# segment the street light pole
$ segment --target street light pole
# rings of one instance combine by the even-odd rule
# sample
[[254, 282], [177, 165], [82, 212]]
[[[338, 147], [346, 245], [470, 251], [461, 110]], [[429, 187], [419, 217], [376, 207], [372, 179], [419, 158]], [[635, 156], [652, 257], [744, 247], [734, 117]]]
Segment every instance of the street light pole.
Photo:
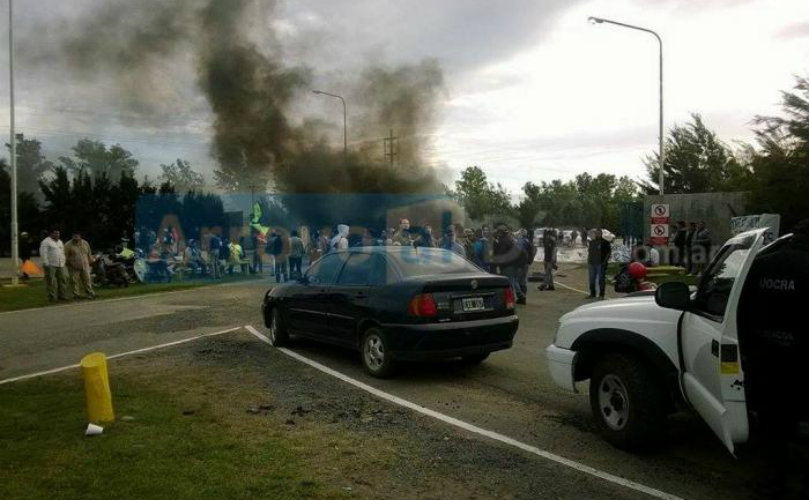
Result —
[[652, 34], [657, 40], [659, 44], [659, 194], [662, 198], [664, 194], [664, 166], [665, 162], [664, 139], [664, 124], [663, 101], [663, 46], [661, 37], [655, 31], [645, 28], [615, 21], [591, 16], [587, 19], [592, 23], [600, 24], [605, 23], [611, 24]]
[[10, 92], [10, 153], [11, 175], [11, 253], [13, 270], [12, 275], [12, 286], [17, 286], [19, 283], [18, 270], [19, 247], [18, 234], [17, 177], [16, 141], [15, 132], [15, 109], [14, 86], [14, 59], [13, 16], [13, 0], [9, 0], [9, 72], [10, 84], [9, 88]]
[[313, 90], [312, 92], [319, 95], [324, 95], [332, 97], [339, 99], [342, 103], [343, 108], [344, 134], [344, 163], [347, 167], [348, 163], [347, 142], [347, 122], [346, 103], [343, 97], [338, 95], [323, 91], [317, 90]]

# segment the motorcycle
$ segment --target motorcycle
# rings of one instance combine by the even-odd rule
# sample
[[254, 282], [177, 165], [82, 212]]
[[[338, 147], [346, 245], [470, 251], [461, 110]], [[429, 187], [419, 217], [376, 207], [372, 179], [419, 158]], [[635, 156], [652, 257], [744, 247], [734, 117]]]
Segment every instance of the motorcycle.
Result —
[[92, 272], [93, 282], [95, 286], [110, 286], [115, 285], [121, 287], [128, 287], [130, 282], [130, 277], [128, 272], [124, 263], [117, 262], [109, 255], [105, 255], [101, 252], [93, 256]]

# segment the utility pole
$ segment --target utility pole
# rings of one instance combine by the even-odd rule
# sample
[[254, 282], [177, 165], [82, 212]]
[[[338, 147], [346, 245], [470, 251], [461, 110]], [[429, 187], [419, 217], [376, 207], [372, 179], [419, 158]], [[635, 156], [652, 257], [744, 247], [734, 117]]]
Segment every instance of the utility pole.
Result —
[[392, 168], [395, 164], [396, 159], [398, 159], [398, 137], [394, 136], [392, 128], [390, 129], [389, 136], [384, 138], [383, 139], [384, 156], [388, 161]]
[[9, 88], [10, 92], [10, 153], [11, 175], [11, 251], [13, 271], [12, 274], [12, 286], [19, 285], [18, 266], [19, 251], [18, 230], [17, 181], [17, 168], [15, 124], [14, 72], [13, 0], [9, 0], [9, 72], [10, 84]]
[[665, 192], [664, 185], [665, 178], [664, 169], [665, 162], [664, 133], [664, 124], [663, 87], [663, 45], [662, 40], [658, 33], [650, 29], [607, 19], [595, 17], [588, 17], [589, 22], [596, 24], [606, 23], [622, 27], [645, 32], [654, 36], [658, 42], [659, 46], [659, 143], [659, 193], [661, 200]]

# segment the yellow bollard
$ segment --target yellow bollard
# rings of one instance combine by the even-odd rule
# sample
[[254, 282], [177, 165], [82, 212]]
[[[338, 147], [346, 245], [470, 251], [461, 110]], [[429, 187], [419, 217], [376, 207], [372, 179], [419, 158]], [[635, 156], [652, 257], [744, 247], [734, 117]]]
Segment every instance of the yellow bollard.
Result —
[[106, 358], [103, 353], [97, 352], [86, 355], [82, 359], [80, 364], [85, 385], [86, 401], [89, 422], [110, 422], [114, 421], [114, 416], [107, 367]]

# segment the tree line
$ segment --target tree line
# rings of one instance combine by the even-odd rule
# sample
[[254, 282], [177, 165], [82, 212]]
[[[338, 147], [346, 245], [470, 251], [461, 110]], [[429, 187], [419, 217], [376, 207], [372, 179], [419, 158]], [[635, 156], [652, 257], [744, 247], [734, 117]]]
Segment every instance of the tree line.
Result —
[[[218, 195], [202, 192], [204, 179], [186, 160], [178, 159], [172, 163], [161, 165], [162, 173], [155, 182], [146, 177], [140, 180], [135, 176], [139, 163], [130, 152], [119, 145], [108, 147], [101, 142], [82, 138], [72, 149], [72, 156], [60, 156], [55, 164], [43, 155], [41, 142], [17, 133], [18, 209], [19, 231], [28, 233], [33, 243], [38, 243], [45, 231], [56, 226], [66, 233], [78, 230], [97, 249], [111, 249], [125, 238], [132, 240], [134, 233], [141, 224], [154, 231], [159, 228], [164, 214], [175, 214], [185, 238], [199, 238], [201, 229], [214, 225], [227, 226], [222, 200]], [[6, 159], [0, 159], [0, 220], [10, 221], [10, 172]], [[0, 229], [0, 254], [7, 255], [10, 251], [10, 224], [1, 224]]]
[[[139, 163], [132, 153], [119, 145], [108, 146], [99, 141], [80, 139], [72, 149], [70, 156], [60, 156], [55, 163], [45, 158], [40, 141], [17, 133], [19, 231], [28, 232], [35, 241], [50, 226], [82, 231], [95, 246], [103, 248], [117, 244], [123, 236], [131, 238], [138, 222], [158, 226], [160, 214], [176, 213], [186, 238], [198, 237], [200, 228], [221, 220], [223, 229], [227, 224], [220, 196], [202, 193], [204, 179], [185, 159], [161, 165], [161, 175], [155, 180], [136, 178]], [[756, 143], [729, 146], [707, 127], [699, 114], [693, 114], [690, 122], [673, 126], [665, 138], [665, 180], [667, 193], [693, 193], [723, 191], [747, 191], [749, 213], [780, 213], [783, 232], [809, 214], [809, 78], [797, 76], [794, 88], [781, 93], [782, 116], [756, 116], [753, 120]], [[475, 220], [501, 216], [516, 219], [522, 227], [558, 226], [619, 228], [622, 204], [639, 200], [641, 193], [657, 193], [658, 162], [656, 152], [644, 158], [648, 179], [634, 180], [609, 174], [591, 175], [583, 172], [570, 181], [526, 182], [517, 203], [503, 186], [489, 181], [482, 167], [468, 167], [447, 193], [464, 206], [469, 217]], [[10, 249], [10, 193], [10, 175], [7, 162], [0, 158], [0, 222], [0, 254], [7, 255]], [[137, 200], [149, 195], [151, 202], [138, 209]]]
[[[809, 97], [809, 77], [797, 77], [793, 90], [781, 92], [782, 117], [758, 116], [753, 118], [755, 144], [737, 144], [732, 148], [707, 127], [699, 114], [692, 114], [690, 123], [673, 125], [665, 139], [665, 192], [673, 194], [740, 191], [748, 193], [747, 210], [751, 213], [780, 213], [782, 232], [786, 232], [798, 221], [809, 216]], [[509, 192], [499, 184], [489, 183], [483, 170], [476, 166], [467, 168], [448, 192], [464, 205], [469, 215], [476, 220], [490, 215], [514, 217], [525, 227], [533, 225], [618, 228], [622, 203], [638, 200], [641, 193], [654, 194], [658, 192], [659, 155], [655, 152], [644, 158], [647, 178], [638, 180], [606, 174], [594, 176], [584, 173], [569, 181], [556, 180], [537, 184], [529, 182], [523, 185], [520, 202], [513, 203]]]

